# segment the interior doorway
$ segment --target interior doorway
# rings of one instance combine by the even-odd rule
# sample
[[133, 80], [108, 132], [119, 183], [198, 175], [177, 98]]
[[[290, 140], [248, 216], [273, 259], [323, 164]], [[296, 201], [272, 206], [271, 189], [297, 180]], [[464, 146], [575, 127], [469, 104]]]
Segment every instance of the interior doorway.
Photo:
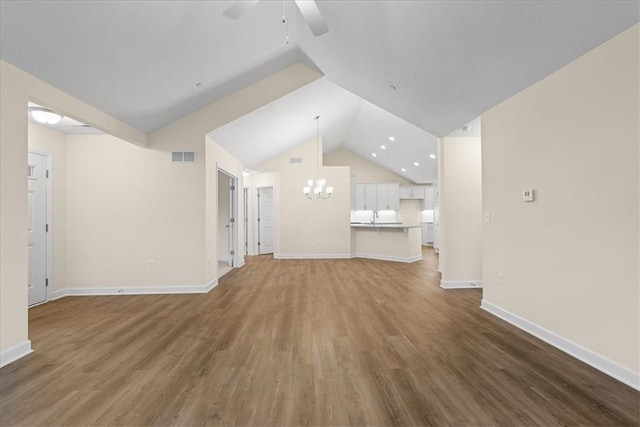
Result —
[[274, 252], [274, 200], [273, 187], [262, 187], [257, 189], [258, 205], [258, 214], [257, 218], [258, 230], [258, 254], [269, 254]]
[[51, 213], [50, 208], [51, 200], [51, 188], [49, 184], [49, 177], [51, 166], [51, 158], [49, 153], [34, 150], [30, 149], [28, 153], [28, 164], [27, 169], [28, 189], [27, 193], [28, 203], [28, 241], [27, 245], [28, 255], [28, 306], [45, 302], [49, 299], [48, 284], [51, 250], [49, 235], [49, 228]]
[[237, 213], [237, 178], [218, 167], [217, 182], [218, 180], [218, 192], [217, 229], [218, 279], [230, 271], [236, 264], [237, 240], [236, 211]]

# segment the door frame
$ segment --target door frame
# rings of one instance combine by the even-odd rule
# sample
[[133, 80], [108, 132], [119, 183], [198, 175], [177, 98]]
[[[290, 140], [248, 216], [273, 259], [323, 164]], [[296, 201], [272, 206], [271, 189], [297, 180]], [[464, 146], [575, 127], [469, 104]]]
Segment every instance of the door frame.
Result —
[[[53, 226], [52, 219], [52, 206], [53, 202], [52, 193], [53, 167], [53, 154], [44, 150], [28, 147], [28, 152], [46, 157], [47, 170], [48, 174], [46, 180], [46, 221], [49, 227], [48, 231], [45, 234], [46, 248], [45, 262], [46, 278], [49, 283], [45, 288], [45, 300], [41, 302], [32, 305], [28, 305], [28, 308], [34, 307], [48, 302], [51, 300], [52, 290], [51, 291], [52, 285], [51, 281], [52, 277], [53, 242], [52, 231]], [[30, 164], [27, 156], [27, 166]]]
[[272, 205], [273, 225], [272, 230], [273, 234], [272, 237], [272, 241], [273, 251], [271, 252], [275, 257], [276, 249], [276, 202], [275, 197], [276, 197], [274, 185], [263, 185], [265, 186], [256, 187], [255, 189], [256, 191], [255, 198], [257, 202], [256, 205], [256, 215], [254, 219], [256, 227], [256, 240], [255, 244], [256, 248], [256, 255], [263, 255], [260, 251], [261, 248], [259, 244], [260, 240], [260, 223], [258, 220], [260, 217], [260, 190], [270, 188], [272, 189]]
[[[223, 168], [218, 162], [217, 165], [216, 184], [218, 179], [218, 172], [228, 176], [234, 188], [233, 194], [230, 198], [230, 209], [234, 217], [231, 234], [231, 238], [229, 242], [230, 250], [234, 252], [230, 257], [231, 264], [230, 268], [236, 268], [239, 264], [238, 237], [238, 183], [239, 181], [237, 177]], [[218, 232], [219, 228], [218, 206], [220, 194], [217, 194], [216, 203], [216, 248], [219, 248], [219, 236]], [[217, 258], [219, 259], [219, 253]]]

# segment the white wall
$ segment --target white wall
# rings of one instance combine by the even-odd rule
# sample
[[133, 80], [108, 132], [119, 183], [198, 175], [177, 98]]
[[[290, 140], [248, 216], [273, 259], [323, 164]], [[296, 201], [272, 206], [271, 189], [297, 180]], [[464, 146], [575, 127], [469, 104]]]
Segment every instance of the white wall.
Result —
[[[350, 236], [350, 182], [349, 167], [318, 166], [318, 154], [316, 141], [301, 144], [288, 152], [257, 167], [262, 172], [279, 172], [280, 183], [274, 189], [276, 221], [275, 230], [275, 257], [286, 258], [294, 257], [349, 258], [351, 253]], [[333, 196], [326, 200], [310, 200], [305, 197], [302, 190], [308, 180], [317, 176], [325, 178], [328, 184], [335, 188]], [[289, 164], [289, 157], [302, 157], [303, 164]]]
[[480, 138], [447, 137], [439, 141], [440, 147], [439, 151], [441, 171], [439, 195], [440, 223], [440, 265], [442, 276], [442, 287], [466, 286], [463, 282], [478, 284], [482, 281], [482, 175]]
[[51, 260], [52, 274], [49, 280], [50, 292], [63, 288], [66, 282], [66, 190], [67, 186], [66, 171], [66, 135], [37, 124], [28, 123], [28, 143], [29, 149], [36, 149], [49, 153], [52, 159], [52, 168], [50, 172], [50, 180], [52, 188], [52, 198], [49, 202], [52, 208], [52, 215], [49, 235], [52, 240], [52, 249]]
[[[602, 356], [609, 362], [627, 369], [629, 379], [640, 372], [639, 213], [639, 98], [640, 26], [636, 25], [527, 89], [482, 115], [484, 210], [491, 212], [491, 222], [485, 224], [483, 253], [484, 301], [518, 316], [525, 322], [539, 326], [555, 336], [576, 344], [586, 352]], [[536, 202], [526, 204], [520, 200], [523, 189], [536, 189]], [[504, 286], [498, 283], [498, 273], [504, 274]]]

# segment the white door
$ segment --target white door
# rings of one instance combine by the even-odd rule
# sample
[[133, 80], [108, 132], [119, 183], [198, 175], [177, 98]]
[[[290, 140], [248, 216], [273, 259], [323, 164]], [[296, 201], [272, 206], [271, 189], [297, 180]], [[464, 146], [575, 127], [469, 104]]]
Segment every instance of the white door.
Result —
[[274, 238], [274, 210], [273, 187], [258, 188], [258, 197], [259, 201], [258, 206], [258, 222], [259, 226], [258, 247], [258, 254], [266, 254], [274, 252], [273, 244]]
[[28, 304], [31, 305], [46, 301], [47, 297], [47, 184], [47, 156], [40, 154], [29, 152], [28, 157], [28, 259], [29, 266], [28, 279]]
[[236, 211], [235, 213], [236, 187], [235, 180], [230, 177], [229, 180], [229, 213], [228, 234], [227, 239], [228, 245], [227, 252], [228, 250], [229, 263], [231, 267], [234, 267], [235, 255], [235, 246], [236, 224]]

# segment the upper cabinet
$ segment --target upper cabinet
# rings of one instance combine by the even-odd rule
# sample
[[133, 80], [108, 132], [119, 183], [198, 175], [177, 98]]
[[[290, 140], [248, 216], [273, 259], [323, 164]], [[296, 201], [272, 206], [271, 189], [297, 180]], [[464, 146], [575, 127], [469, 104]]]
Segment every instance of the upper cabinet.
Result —
[[377, 210], [377, 184], [365, 184], [355, 183], [355, 210]]
[[399, 183], [377, 183], [377, 210], [399, 210]]
[[399, 210], [399, 183], [355, 183], [354, 202], [355, 210]]
[[399, 187], [400, 199], [414, 199], [421, 200], [425, 198], [425, 186], [409, 185], [403, 185]]

